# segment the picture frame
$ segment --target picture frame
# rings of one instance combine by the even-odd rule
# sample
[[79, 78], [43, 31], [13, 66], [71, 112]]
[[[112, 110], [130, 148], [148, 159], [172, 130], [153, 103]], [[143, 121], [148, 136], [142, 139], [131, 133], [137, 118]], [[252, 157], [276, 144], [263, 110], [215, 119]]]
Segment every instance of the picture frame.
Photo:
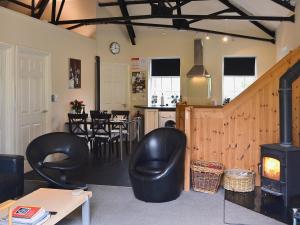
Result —
[[69, 78], [68, 76], [69, 84], [69, 89], [77, 89], [81, 88], [81, 60], [79, 59], [70, 58], [69, 61]]

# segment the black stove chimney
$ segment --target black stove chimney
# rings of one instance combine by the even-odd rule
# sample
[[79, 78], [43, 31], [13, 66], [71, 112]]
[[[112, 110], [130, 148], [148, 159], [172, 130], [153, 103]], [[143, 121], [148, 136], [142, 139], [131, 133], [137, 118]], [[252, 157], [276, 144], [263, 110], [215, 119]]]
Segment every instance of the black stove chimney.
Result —
[[299, 76], [300, 78], [300, 59], [296, 64], [287, 71], [280, 79], [279, 91], [279, 95], [280, 121], [280, 145], [286, 147], [288, 147], [292, 145], [292, 84]]

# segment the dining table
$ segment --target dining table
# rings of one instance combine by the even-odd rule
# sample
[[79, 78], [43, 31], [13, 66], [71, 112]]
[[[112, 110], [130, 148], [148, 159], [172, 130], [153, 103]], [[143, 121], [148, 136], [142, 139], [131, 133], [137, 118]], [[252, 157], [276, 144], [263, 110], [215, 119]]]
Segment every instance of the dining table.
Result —
[[[140, 139], [141, 117], [136, 117], [130, 120], [117, 118], [113, 118], [109, 120], [110, 125], [114, 125], [118, 127], [119, 131], [120, 139], [120, 159], [123, 160], [123, 134], [124, 136], [123, 130], [126, 126], [127, 124], [129, 128], [127, 133], [129, 142], [129, 150], [131, 155], [132, 146], [130, 126], [131, 124], [135, 124], [136, 126], [136, 136], [138, 143]], [[89, 116], [86, 120], [86, 124], [88, 125], [92, 125], [92, 120]], [[69, 121], [64, 124], [69, 125]], [[84, 124], [84, 122], [82, 121], [78, 122]]]

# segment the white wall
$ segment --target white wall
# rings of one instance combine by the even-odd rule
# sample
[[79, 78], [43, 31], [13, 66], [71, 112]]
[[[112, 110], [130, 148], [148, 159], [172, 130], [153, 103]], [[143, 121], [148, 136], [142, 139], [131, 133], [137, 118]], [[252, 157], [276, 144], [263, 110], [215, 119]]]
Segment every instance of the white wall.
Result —
[[[159, 57], [181, 57], [181, 92], [184, 98], [191, 104], [206, 104], [211, 101], [207, 97], [207, 82], [205, 78], [190, 79], [186, 78], [186, 74], [193, 64], [194, 58], [193, 46], [196, 33], [192, 32], [156, 29], [142, 28], [135, 28], [136, 34], [136, 45], [132, 46], [128, 37], [125, 27], [109, 25], [101, 25], [97, 27], [97, 53], [101, 58], [101, 62], [121, 62], [129, 64], [132, 57], [140, 57], [144, 58]], [[212, 36], [209, 41], [204, 41], [204, 63], [208, 71], [212, 76], [212, 98], [216, 100], [221, 104], [222, 88], [222, 62], [223, 56], [256, 56], [258, 61], [258, 75], [261, 75], [275, 63], [275, 45], [270, 43], [236, 38], [225, 44], [221, 41], [222, 36]], [[120, 43], [121, 47], [121, 52], [117, 55], [112, 55], [109, 51], [109, 45], [112, 41], [116, 41]], [[144, 104], [147, 104], [147, 99], [142, 98]], [[139, 100], [137, 103], [142, 104]], [[132, 104], [136, 104], [134, 101]]]
[[281, 23], [277, 30], [276, 35], [276, 54], [277, 60], [281, 59], [283, 57], [290, 51], [296, 48], [300, 45], [300, 1], [298, 0], [296, 2], [295, 19], [295, 23], [287, 22], [281, 22]]
[[[0, 7], [0, 25], [1, 29], [0, 36], [0, 42], [8, 43], [17, 46], [24, 46], [44, 51], [51, 54], [51, 71], [52, 93], [58, 95], [58, 101], [51, 104], [51, 109], [52, 115], [51, 120], [52, 130], [55, 131], [62, 130], [67, 119], [67, 114], [70, 110], [69, 102], [77, 98], [78, 99], [83, 100], [86, 105], [87, 110], [94, 108], [94, 57], [96, 54], [96, 43], [95, 41], [64, 29], [30, 17]], [[82, 76], [81, 85], [82, 85], [81, 89], [68, 89], [68, 62], [69, 58], [74, 58], [81, 59]]]

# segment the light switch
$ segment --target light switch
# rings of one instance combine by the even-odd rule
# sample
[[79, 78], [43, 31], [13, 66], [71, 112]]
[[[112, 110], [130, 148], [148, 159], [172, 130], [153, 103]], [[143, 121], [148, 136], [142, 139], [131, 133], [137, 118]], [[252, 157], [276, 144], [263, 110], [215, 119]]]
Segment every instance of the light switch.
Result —
[[51, 97], [51, 101], [53, 102], [57, 102], [58, 100], [58, 95], [52, 94]]

